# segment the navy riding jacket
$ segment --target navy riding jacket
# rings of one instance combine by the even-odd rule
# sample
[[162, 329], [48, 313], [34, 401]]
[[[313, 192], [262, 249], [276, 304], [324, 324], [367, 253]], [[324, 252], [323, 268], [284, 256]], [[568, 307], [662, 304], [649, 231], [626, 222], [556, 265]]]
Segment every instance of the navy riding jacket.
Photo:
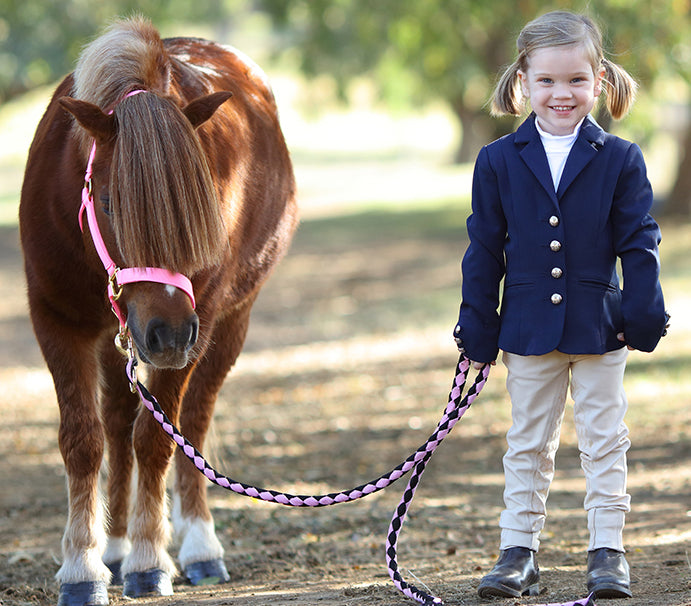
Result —
[[[469, 245], [462, 262], [463, 284], [459, 320], [454, 332], [471, 360], [488, 363], [496, 358], [499, 349], [521, 355], [541, 355], [556, 350], [568, 354], [601, 354], [625, 346], [616, 336], [623, 331], [627, 344], [638, 350], [653, 351], [666, 327], [665, 307], [659, 279], [659, 227], [649, 214], [653, 197], [640, 147], [606, 132], [588, 115], [569, 154], [557, 191], [555, 191], [547, 157], [532, 115], [514, 132], [484, 147], [476, 160], [472, 191], [472, 213], [467, 222]], [[617, 271], [617, 258], [621, 261], [622, 289]]]

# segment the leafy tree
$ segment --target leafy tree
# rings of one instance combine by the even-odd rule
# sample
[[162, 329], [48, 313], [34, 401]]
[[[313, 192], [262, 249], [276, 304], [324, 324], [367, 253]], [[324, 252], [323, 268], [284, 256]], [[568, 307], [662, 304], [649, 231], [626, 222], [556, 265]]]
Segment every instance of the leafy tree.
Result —
[[343, 95], [351, 78], [369, 72], [378, 84], [381, 93], [389, 101], [405, 97], [413, 104], [440, 98], [446, 100], [461, 123], [464, 136], [458, 160], [468, 160], [479, 142], [506, 130], [511, 123], [498, 126], [482, 112], [497, 69], [511, 57], [516, 22], [525, 19], [514, 17], [513, 12], [532, 14], [532, 2], [512, 3], [511, 11], [496, 11], [496, 3], [478, 0], [342, 0], [260, 0], [260, 4], [286, 33], [282, 43], [299, 50], [302, 70], [310, 77], [324, 72], [333, 75]]
[[[403, 96], [412, 104], [432, 99], [445, 99], [461, 124], [462, 140], [455, 158], [460, 161], [471, 161], [480, 145], [513, 128], [514, 121], [489, 119], [487, 102], [499, 70], [515, 58], [515, 37], [527, 21], [546, 11], [560, 8], [592, 15], [602, 27], [612, 59], [625, 67], [639, 79], [644, 90], [651, 88], [658, 78], [689, 74], [689, 3], [685, 0], [658, 2], [654, 0], [555, 0], [548, 4], [534, 0], [321, 0], [258, 0], [284, 34], [281, 40], [282, 48], [298, 49], [302, 70], [309, 76], [325, 73], [334, 76], [343, 95], [351, 78], [367, 73], [372, 76], [384, 98], [398, 100]], [[691, 135], [688, 158], [691, 165]]]

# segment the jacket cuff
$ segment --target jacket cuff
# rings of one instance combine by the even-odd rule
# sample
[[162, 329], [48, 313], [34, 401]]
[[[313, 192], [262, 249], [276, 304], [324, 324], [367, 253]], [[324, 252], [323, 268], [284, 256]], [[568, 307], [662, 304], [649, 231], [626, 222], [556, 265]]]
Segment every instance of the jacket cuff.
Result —
[[475, 362], [486, 363], [494, 362], [497, 358], [499, 351], [498, 345], [496, 345], [496, 340], [489, 338], [486, 334], [484, 337], [480, 336], [474, 338], [459, 322], [454, 328], [453, 333], [454, 339], [460, 350], [463, 350], [467, 358]]

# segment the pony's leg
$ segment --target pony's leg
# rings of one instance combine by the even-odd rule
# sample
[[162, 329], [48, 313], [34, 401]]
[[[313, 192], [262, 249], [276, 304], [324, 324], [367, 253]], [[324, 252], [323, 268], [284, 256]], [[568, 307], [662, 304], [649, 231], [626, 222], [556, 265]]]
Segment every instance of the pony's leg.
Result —
[[[134, 424], [133, 443], [137, 467], [136, 494], [127, 531], [131, 542], [131, 550], [122, 563], [122, 573], [124, 577], [124, 594], [129, 597], [138, 597], [146, 595], [172, 595], [172, 581], [176, 573], [176, 567], [167, 550], [170, 539], [166, 494], [166, 476], [172, 456], [174, 444], [157, 423], [148, 410], [142, 408]], [[172, 422], [177, 424], [180, 400], [192, 368], [177, 371], [152, 370], [148, 382], [151, 390]]]
[[111, 584], [122, 585], [121, 565], [131, 547], [127, 534], [128, 516], [131, 497], [131, 484], [134, 461], [132, 439], [133, 427], [137, 414], [139, 402], [137, 396], [130, 391], [125, 371], [125, 360], [115, 348], [112, 341], [108, 339], [101, 357], [104, 371], [103, 376], [102, 416], [106, 431], [106, 440], [108, 455], [108, 486], [107, 490], [109, 519], [107, 544], [103, 560], [113, 574]]
[[68, 517], [62, 541], [63, 562], [56, 575], [60, 588], [59, 606], [108, 605], [107, 586], [112, 575], [102, 561], [105, 538], [103, 508], [98, 486], [99, 474], [104, 448], [104, 434], [97, 408], [96, 395], [98, 391], [98, 367], [97, 350], [94, 340], [75, 336], [86, 331], [65, 327], [60, 320], [53, 321], [52, 312], [35, 302], [31, 309], [35, 331], [53, 378], [60, 412], [58, 441], [67, 477], [68, 499]]
[[[179, 562], [187, 579], [194, 584], [224, 583], [230, 580], [223, 558], [224, 551], [215, 533], [213, 519], [207, 503], [207, 491], [208, 481], [183, 454], [179, 449], [176, 453], [176, 478], [173, 501], [173, 519], [176, 535], [181, 542]], [[216, 397], [228, 372], [236, 360], [242, 348], [248, 326], [251, 303], [220, 320], [214, 332], [213, 343], [200, 361], [191, 378], [189, 388], [185, 396], [181, 413], [181, 432], [203, 453], [204, 440], [211, 421]]]

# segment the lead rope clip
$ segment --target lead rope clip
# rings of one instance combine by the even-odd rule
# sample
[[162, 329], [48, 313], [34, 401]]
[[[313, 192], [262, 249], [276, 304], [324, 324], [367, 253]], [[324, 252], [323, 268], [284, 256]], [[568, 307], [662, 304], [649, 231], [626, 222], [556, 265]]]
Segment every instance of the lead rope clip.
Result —
[[127, 360], [127, 372], [130, 383], [130, 391], [136, 394], [137, 378], [137, 361], [132, 339], [131, 335], [127, 326], [122, 326], [116, 335], [114, 340], [114, 344], [118, 352], [122, 354]]

